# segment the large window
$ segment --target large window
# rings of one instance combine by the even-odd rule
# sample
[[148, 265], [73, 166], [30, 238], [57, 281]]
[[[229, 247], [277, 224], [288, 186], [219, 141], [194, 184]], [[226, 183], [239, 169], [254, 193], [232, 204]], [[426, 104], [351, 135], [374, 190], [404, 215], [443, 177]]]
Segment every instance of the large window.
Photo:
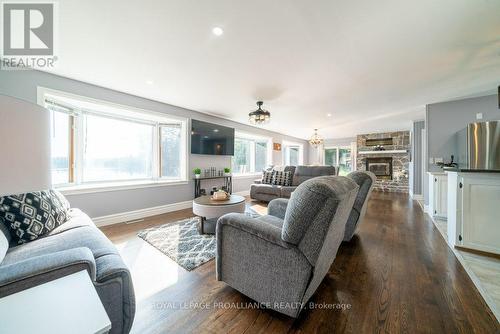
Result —
[[153, 135], [154, 125], [138, 123], [131, 121], [91, 115], [83, 115], [84, 121], [83, 146], [83, 159], [82, 182], [89, 182], [148, 179], [152, 177]]
[[234, 155], [232, 161], [232, 169], [234, 174], [242, 174], [257, 173], [261, 171], [270, 164], [270, 152], [271, 147], [268, 139], [262, 138], [257, 138], [236, 133]]
[[182, 155], [182, 128], [180, 124], [162, 124], [160, 127], [161, 149], [160, 153], [161, 155], [161, 176], [168, 178], [181, 178], [182, 172], [182, 165], [180, 159], [177, 158]]
[[303, 146], [300, 144], [290, 143], [284, 142], [283, 145], [283, 152], [285, 165], [289, 165], [293, 166], [302, 165], [303, 163]]
[[324, 152], [325, 156], [324, 163], [325, 161], [325, 165], [332, 166], [338, 166], [337, 157], [338, 149], [336, 148], [326, 148]]
[[344, 176], [348, 174], [353, 170], [352, 159], [352, 152], [351, 147], [328, 147], [324, 149], [324, 161], [325, 165], [338, 166], [339, 168], [339, 175]]
[[74, 186], [101, 183], [141, 181], [173, 181], [186, 179], [186, 121], [161, 114], [112, 105], [105, 102], [89, 101], [84, 98], [68, 97], [61, 92], [61, 96], [45, 93], [42, 100], [51, 113], [52, 157], [52, 181], [55, 186]]

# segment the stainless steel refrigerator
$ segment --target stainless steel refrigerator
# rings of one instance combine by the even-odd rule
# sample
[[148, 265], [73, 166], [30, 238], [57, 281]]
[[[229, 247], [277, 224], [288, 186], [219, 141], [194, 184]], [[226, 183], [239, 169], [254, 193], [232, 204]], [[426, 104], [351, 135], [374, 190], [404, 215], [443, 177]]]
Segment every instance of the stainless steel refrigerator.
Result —
[[458, 138], [459, 167], [463, 169], [486, 170], [496, 170], [500, 171], [500, 121], [491, 121], [487, 122], [469, 123], [467, 128], [460, 132]]

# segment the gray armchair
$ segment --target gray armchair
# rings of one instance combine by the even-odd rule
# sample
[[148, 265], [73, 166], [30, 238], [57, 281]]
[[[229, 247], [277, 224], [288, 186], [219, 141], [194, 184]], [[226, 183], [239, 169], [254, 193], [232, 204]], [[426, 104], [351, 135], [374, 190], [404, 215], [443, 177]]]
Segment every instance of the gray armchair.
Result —
[[268, 215], [252, 218], [242, 214], [233, 213], [222, 216], [218, 221], [216, 229], [217, 243], [216, 271], [217, 279], [225, 282], [232, 287], [269, 308], [293, 317], [297, 317], [303, 306], [314, 293], [331, 266], [344, 235], [345, 225], [352, 208], [358, 189], [357, 183], [346, 177], [336, 176], [323, 176], [305, 181], [298, 186], [289, 199], [275, 199], [268, 204]]
[[345, 230], [344, 241], [350, 241], [355, 233], [356, 229], [364, 218], [366, 212], [368, 200], [372, 190], [375, 183], [376, 177], [372, 172], [366, 171], [355, 171], [346, 176], [351, 179], [358, 184], [359, 190], [357, 195], [351, 212], [347, 221]]

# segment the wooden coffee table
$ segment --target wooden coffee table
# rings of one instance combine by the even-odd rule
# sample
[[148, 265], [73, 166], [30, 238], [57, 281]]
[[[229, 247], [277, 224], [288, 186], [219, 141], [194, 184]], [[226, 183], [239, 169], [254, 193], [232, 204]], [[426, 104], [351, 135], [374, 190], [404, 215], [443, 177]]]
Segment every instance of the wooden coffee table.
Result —
[[200, 234], [214, 234], [217, 221], [218, 218], [225, 214], [234, 212], [235, 213], [245, 213], [245, 198], [242, 196], [232, 194], [228, 200], [220, 201], [211, 200], [211, 196], [205, 195], [207, 196], [201, 196], [193, 200], [193, 213], [201, 218], [198, 229]]

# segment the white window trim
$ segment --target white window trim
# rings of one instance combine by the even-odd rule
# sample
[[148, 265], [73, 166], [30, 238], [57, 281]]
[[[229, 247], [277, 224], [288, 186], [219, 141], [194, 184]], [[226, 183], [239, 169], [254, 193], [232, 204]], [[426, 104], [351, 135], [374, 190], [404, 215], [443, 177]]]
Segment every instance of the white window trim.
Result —
[[137, 189], [168, 186], [185, 185], [189, 183], [188, 181], [168, 180], [156, 181], [141, 180], [137, 181], [127, 181], [105, 182], [98, 183], [92, 184], [84, 184], [72, 186], [63, 186], [55, 188], [65, 195], [69, 195], [84, 194], [106, 192]]
[[299, 158], [298, 165], [303, 165], [304, 163], [304, 146], [302, 143], [289, 141], [283, 141], [282, 144], [282, 152], [283, 165], [289, 165], [288, 161], [286, 161], [287, 156], [286, 152], [289, 147], [299, 147]]
[[[189, 140], [188, 131], [189, 119], [187, 118], [134, 107], [65, 92], [44, 87], [38, 85], [37, 90], [37, 103], [44, 108], [45, 104], [45, 97], [49, 95], [81, 101], [85, 103], [97, 104], [106, 108], [117, 109], [121, 111], [125, 111], [125, 114], [121, 114], [117, 118], [125, 118], [130, 117], [136, 120], [141, 119], [152, 124], [156, 122], [162, 123], [169, 122], [179, 122], [182, 127], [181, 135], [182, 139], [181, 160], [181, 177], [173, 179], [160, 177], [159, 164], [159, 132], [154, 130], [153, 141], [153, 163], [152, 178], [136, 180], [125, 180], [94, 182], [82, 183], [82, 159], [83, 155], [82, 146], [83, 135], [77, 133], [78, 129], [82, 129], [83, 118], [77, 118], [78, 125], [75, 126], [75, 184], [70, 184], [54, 185], [55, 188], [68, 195], [73, 194], [101, 192], [142, 188], [184, 184], [188, 184], [188, 150]], [[109, 116], [109, 113], [103, 112], [102, 114], [94, 113], [101, 116]]]
[[[267, 145], [267, 150], [266, 165], [272, 165], [272, 137], [262, 136], [235, 130], [235, 139], [244, 139], [256, 141], [266, 141]], [[244, 173], [235, 173], [233, 170], [233, 177], [236, 179], [249, 178], [258, 176], [262, 175], [261, 171], [252, 171]], [[255, 146], [251, 144], [250, 151], [250, 164], [251, 168], [255, 168]], [[230, 158], [234, 159], [234, 156]], [[231, 167], [232, 165], [232, 160], [231, 161]]]

